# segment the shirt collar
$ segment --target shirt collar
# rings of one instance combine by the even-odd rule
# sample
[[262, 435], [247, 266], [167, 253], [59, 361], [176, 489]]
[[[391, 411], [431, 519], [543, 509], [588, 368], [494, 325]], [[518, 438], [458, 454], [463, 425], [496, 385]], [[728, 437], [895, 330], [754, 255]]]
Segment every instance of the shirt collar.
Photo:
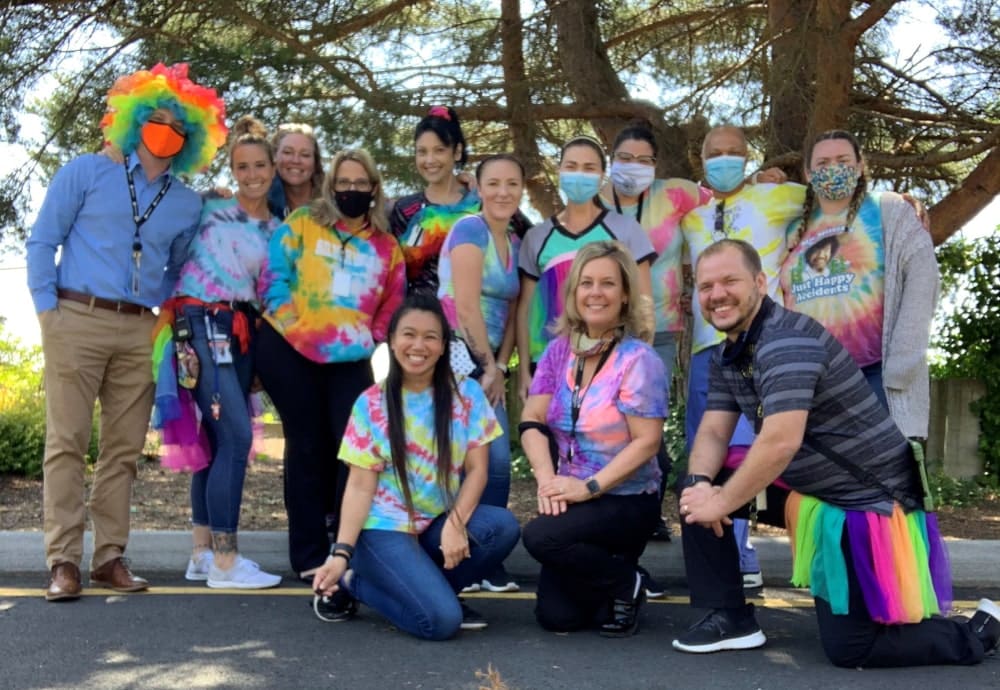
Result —
[[[138, 156], [137, 152], [134, 151], [128, 156], [127, 161], [128, 167], [133, 176], [137, 177], [141, 176], [144, 181], [146, 180], [145, 173], [140, 159]], [[149, 182], [151, 184], [159, 179], [166, 181], [172, 176], [172, 167], [168, 167], [166, 171], [157, 178]], [[138, 168], [139, 174], [136, 173]]]

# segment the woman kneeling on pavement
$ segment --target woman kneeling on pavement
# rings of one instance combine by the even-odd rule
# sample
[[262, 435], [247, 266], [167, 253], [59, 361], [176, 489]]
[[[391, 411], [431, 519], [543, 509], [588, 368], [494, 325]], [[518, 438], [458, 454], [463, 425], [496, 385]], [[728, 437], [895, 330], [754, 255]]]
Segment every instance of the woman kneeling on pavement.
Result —
[[338, 457], [350, 466], [337, 538], [327, 559], [314, 578], [314, 611], [322, 620], [334, 622], [354, 617], [358, 600], [375, 609], [402, 630], [422, 639], [441, 640], [451, 638], [461, 629], [482, 629], [487, 623], [456, 596], [464, 586], [480, 581], [505, 560], [518, 540], [519, 526], [508, 509], [479, 503], [488, 478], [488, 444], [502, 432], [483, 390], [473, 379], [453, 377], [450, 364], [450, 328], [438, 299], [416, 292], [405, 300], [389, 324], [390, 367], [386, 382], [369, 387], [355, 402]]
[[648, 336], [647, 299], [638, 295], [638, 266], [621, 243], [602, 241], [581, 247], [571, 267], [565, 293], [565, 311], [557, 323], [557, 338], [548, 345], [538, 365], [522, 415], [521, 440], [537, 481], [539, 516], [525, 526], [523, 538], [527, 551], [541, 563], [535, 614], [542, 627], [559, 632], [599, 626], [602, 636], [625, 637], [637, 632], [639, 610], [645, 596], [636, 564], [661, 513], [658, 495], [660, 472], [656, 459], [667, 409], [665, 368], [657, 353], [642, 340]]

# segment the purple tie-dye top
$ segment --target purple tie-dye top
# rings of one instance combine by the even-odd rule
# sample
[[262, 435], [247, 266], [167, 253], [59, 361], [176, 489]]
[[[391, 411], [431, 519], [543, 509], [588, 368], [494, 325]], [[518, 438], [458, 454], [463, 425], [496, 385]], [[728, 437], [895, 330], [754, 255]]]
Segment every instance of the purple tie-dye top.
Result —
[[205, 197], [198, 233], [190, 244], [188, 256], [173, 294], [190, 296], [207, 302], [224, 301], [246, 301], [258, 303], [258, 280], [266, 262], [270, 236], [281, 223], [280, 219], [274, 217], [266, 221], [251, 218], [235, 198], [224, 199], [211, 195]]
[[[561, 336], [548, 345], [539, 362], [530, 390], [530, 395], [552, 395], [545, 420], [556, 436], [560, 454], [558, 474], [586, 479], [610, 463], [631, 441], [627, 417], [665, 418], [667, 414], [667, 385], [664, 365], [653, 349], [638, 339], [627, 337], [616, 346], [606, 362], [583, 393], [575, 440], [571, 436], [571, 408], [576, 362], [567, 336]], [[661, 474], [654, 454], [628, 479], [612, 489], [608, 493], [622, 495], [658, 492]], [[569, 444], [573, 442], [573, 462], [567, 462]]]

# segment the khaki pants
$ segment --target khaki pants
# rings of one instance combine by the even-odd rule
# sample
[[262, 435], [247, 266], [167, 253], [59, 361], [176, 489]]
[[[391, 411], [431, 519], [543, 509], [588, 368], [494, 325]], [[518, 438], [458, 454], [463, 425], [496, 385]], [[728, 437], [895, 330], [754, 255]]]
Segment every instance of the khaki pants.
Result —
[[125, 314], [60, 299], [58, 309], [40, 313], [44, 357], [47, 426], [43, 476], [44, 537], [47, 568], [63, 561], [81, 565], [86, 515], [84, 491], [85, 454], [88, 446], [95, 400], [101, 403], [99, 455], [95, 468], [89, 504], [94, 533], [94, 548], [91, 570], [124, 553], [129, 535], [131, 491], [150, 418], [153, 394], [150, 336], [156, 318], [149, 311], [141, 315]]

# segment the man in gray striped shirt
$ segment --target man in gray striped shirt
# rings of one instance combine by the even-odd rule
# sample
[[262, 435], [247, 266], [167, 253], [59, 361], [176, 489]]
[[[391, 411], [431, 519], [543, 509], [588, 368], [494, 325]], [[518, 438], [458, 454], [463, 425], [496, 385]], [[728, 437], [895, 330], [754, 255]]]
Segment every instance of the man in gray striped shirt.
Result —
[[[702, 312], [726, 338], [712, 355], [707, 410], [698, 428], [680, 501], [684, 554], [692, 605], [711, 611], [672, 644], [677, 650], [698, 653], [759, 647], [767, 641], [743, 595], [737, 548], [732, 536], [731, 516], [743, 514], [749, 501], [766, 488], [768, 505], [757, 513], [759, 520], [784, 527], [784, 505], [790, 489], [821, 502], [819, 510], [842, 517], [842, 528], [816, 550], [832, 548], [847, 573], [840, 573], [848, 594], [814, 593], [821, 641], [830, 660], [838, 666], [865, 667], [976, 663], [997, 648], [1000, 637], [1000, 607], [984, 598], [971, 622], [918, 613], [910, 624], [887, 623], [867, 605], [897, 592], [879, 592], [870, 572], [872, 543], [863, 541], [853, 524], [889, 520], [904, 513], [923, 521], [920, 484], [910, 446], [872, 391], [851, 356], [830, 333], [810, 317], [783, 309], [767, 296], [767, 284], [758, 253], [746, 242], [725, 239], [708, 247], [697, 260], [695, 285]], [[950, 577], [935, 570], [939, 537], [932, 521], [926, 520], [923, 549], [914, 549], [910, 562], [940, 602], [950, 598]], [[743, 464], [733, 472], [723, 467], [729, 439], [741, 413], [755, 424], [757, 435]]]

